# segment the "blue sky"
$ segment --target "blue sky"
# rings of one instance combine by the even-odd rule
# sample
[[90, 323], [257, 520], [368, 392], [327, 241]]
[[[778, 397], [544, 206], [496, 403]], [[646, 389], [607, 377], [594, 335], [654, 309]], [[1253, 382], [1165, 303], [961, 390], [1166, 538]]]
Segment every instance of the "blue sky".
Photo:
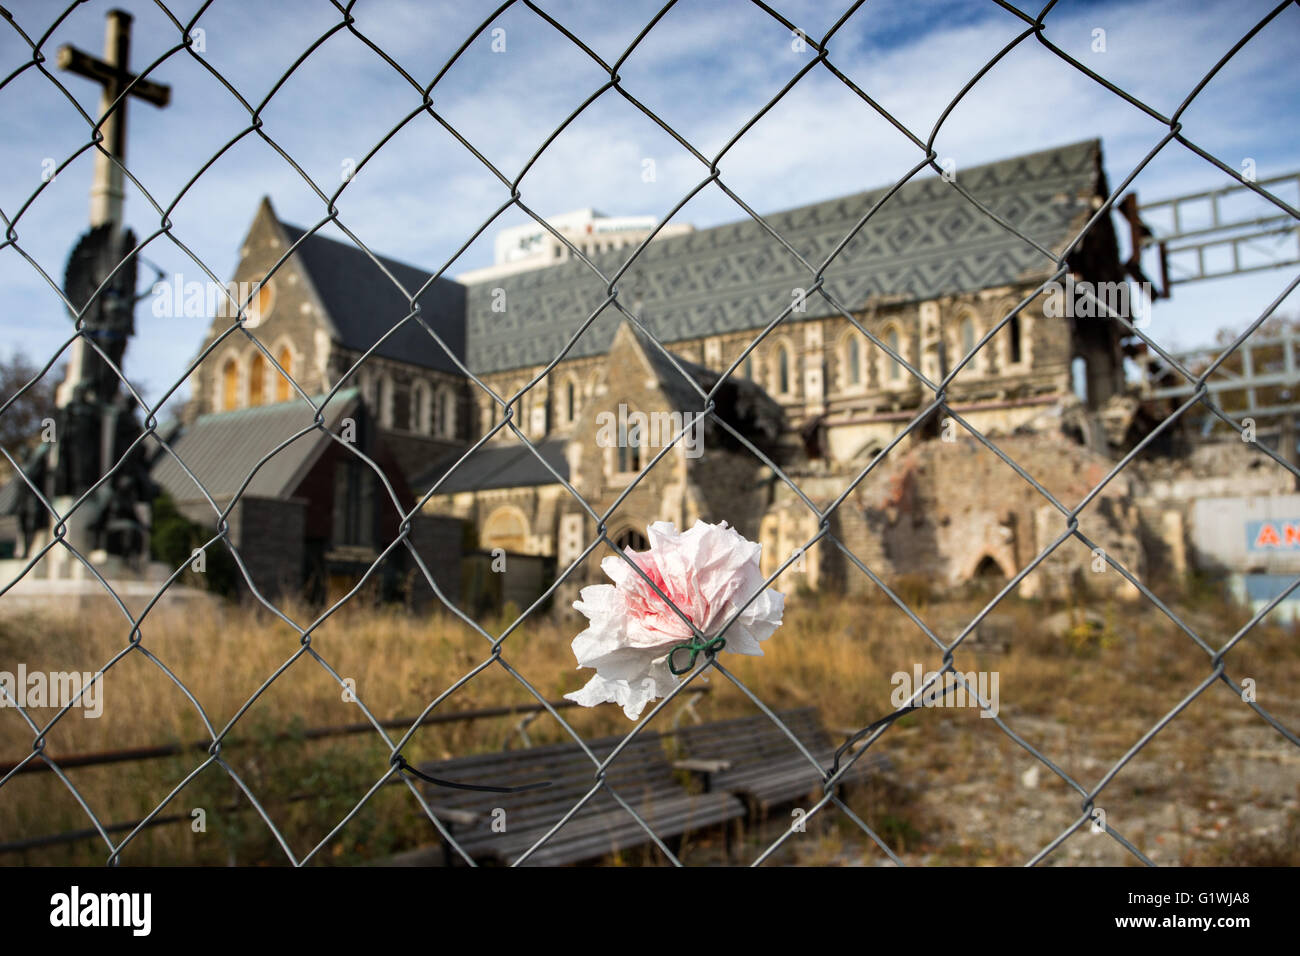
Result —
[[[680, 0], [619, 69], [623, 85], [706, 155], [712, 155], [814, 55], [792, 49], [790, 32], [747, 0]], [[727, 154], [720, 166], [724, 182], [762, 214], [893, 182], [921, 158], [919, 150], [827, 71], [817, 66]], [[1000, 61], [958, 105], [941, 127], [935, 148], [961, 168], [1098, 135], [1113, 189], [1163, 136], [1166, 129], [1029, 38]], [[516, 4], [491, 24], [504, 31], [505, 52], [493, 52], [490, 32], [475, 41], [433, 90], [434, 107], [510, 179], [556, 126], [607, 78], [589, 58], [531, 10]], [[830, 41], [830, 60], [923, 140], [968, 78], [1023, 29], [1023, 22], [993, 3], [897, 0], [863, 5]], [[508, 196], [507, 188], [432, 119], [421, 115], [396, 134], [341, 194], [340, 219], [373, 250], [436, 271]], [[1062, 0], [1048, 16], [1046, 35], [1093, 70], [1168, 115], [1231, 45], [1274, 6], [1259, 0], [1100, 3]], [[519, 184], [524, 202], [545, 215], [591, 206], [610, 214], [665, 214], [705, 176], [705, 167], [614, 91], [601, 95], [546, 151]], [[262, 112], [264, 129], [326, 193], [421, 101], [413, 88], [359, 39], [344, 30], [327, 39], [283, 85]], [[1182, 119], [1186, 136], [1236, 168], [1252, 158], [1260, 178], [1300, 169], [1298, 10], [1293, 4], [1250, 42], [1195, 100]], [[254, 134], [228, 149], [187, 192], [171, 215], [174, 234], [220, 278], [229, 278], [258, 200], [269, 194], [283, 220], [310, 227], [326, 215], [322, 202], [291, 165]], [[132, 103], [128, 167], [164, 208], [199, 169], [249, 123], [249, 112], [188, 53], [165, 60], [149, 76], [174, 88], [169, 109]], [[327, 0], [216, 0], [201, 18], [205, 60], [253, 104], [260, 102], [299, 55], [342, 18]], [[30, 69], [0, 91], [0, 208], [11, 218], [40, 185], [44, 161], [62, 162], [89, 140], [89, 127], [55, 85]], [[427, 83], [495, 4], [357, 0], [355, 26], [421, 83]], [[1204, 344], [1222, 327], [1244, 327], [1295, 275], [1294, 268], [1184, 286], [1157, 307], [1149, 333], [1170, 348]], [[0, 347], [46, 361], [70, 334], [72, 324], [45, 280], [13, 250], [0, 250]], [[28, 206], [17, 226], [20, 245], [52, 276], [60, 280], [69, 249], [85, 226], [93, 160], [86, 152]], [[128, 373], [152, 399], [183, 374], [207, 328], [205, 318], [154, 318], [145, 299], [126, 361]], [[119, 5], [136, 15], [132, 67], [140, 70], [175, 43], [179, 32], [151, 0], [94, 1], [76, 8], [41, 47], [50, 61], [62, 42], [99, 53], [106, 9]], [[538, 2], [541, 7], [611, 63], [660, 8], [660, 2]], [[1132, 184], [1144, 201], [1228, 185], [1228, 176], [1174, 142]], [[740, 219], [745, 213], [719, 190], [709, 186], [676, 217], [702, 227]], [[843, 12], [835, 4], [799, 1], [773, 5], [812, 36], [820, 36]], [[39, 0], [3, 0], [18, 22], [33, 38], [47, 31], [63, 4]], [[162, 272], [202, 280], [199, 268], [164, 235], [143, 253]], [[493, 231], [525, 220], [513, 209], [450, 266], [448, 275], [490, 263]], [[0, 21], [0, 74], [7, 75], [31, 55], [14, 28]], [[140, 235], [157, 229], [160, 217], [144, 197], [129, 186], [125, 217]], [[98, 87], [80, 77], [55, 73], [85, 111], [97, 115]], [[174, 0], [167, 7], [183, 21], [202, 5], [197, 0]], [[1092, 50], [1097, 29], [1105, 30], [1106, 51]], [[655, 161], [655, 181], [641, 177], [646, 158]], [[1283, 311], [1300, 312], [1300, 294]]]

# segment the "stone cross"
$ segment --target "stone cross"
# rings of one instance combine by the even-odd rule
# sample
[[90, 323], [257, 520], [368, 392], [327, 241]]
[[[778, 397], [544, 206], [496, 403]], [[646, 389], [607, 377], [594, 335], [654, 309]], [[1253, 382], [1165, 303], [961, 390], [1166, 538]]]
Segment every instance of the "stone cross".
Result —
[[137, 77], [128, 70], [132, 19], [130, 13], [114, 8], [107, 15], [104, 59], [100, 59], [68, 45], [61, 46], [56, 59], [59, 68], [92, 80], [102, 85], [100, 105], [102, 148], [96, 151], [95, 173], [91, 193], [91, 226], [107, 223], [121, 224], [124, 193], [123, 167], [126, 161], [127, 101], [133, 96], [159, 107], [166, 107], [170, 100], [171, 87]]

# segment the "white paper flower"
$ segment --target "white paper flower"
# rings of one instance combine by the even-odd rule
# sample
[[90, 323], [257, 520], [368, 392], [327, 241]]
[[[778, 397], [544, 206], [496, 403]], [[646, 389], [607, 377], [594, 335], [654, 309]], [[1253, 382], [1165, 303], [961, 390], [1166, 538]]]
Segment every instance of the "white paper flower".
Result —
[[[669, 668], [669, 654], [675, 646], [692, 640], [692, 631], [623, 557], [609, 556], [600, 565], [614, 583], [584, 587], [573, 606], [589, 619], [589, 626], [571, 643], [580, 668], [595, 668], [596, 674], [581, 690], [564, 696], [584, 706], [610, 702], [619, 704], [630, 719], [637, 719], [648, 702], [666, 696], [680, 683]], [[671, 522], [657, 522], [648, 526], [649, 551], [626, 553], [655, 585], [709, 638], [764, 584], [759, 562], [761, 544], [751, 542], [724, 522], [714, 525], [699, 520], [691, 529], [679, 533]], [[782, 621], [784, 596], [769, 587], [756, 597], [723, 634], [726, 652], [762, 656], [761, 642], [771, 636]], [[690, 652], [681, 649], [675, 660], [679, 669], [685, 666]]]

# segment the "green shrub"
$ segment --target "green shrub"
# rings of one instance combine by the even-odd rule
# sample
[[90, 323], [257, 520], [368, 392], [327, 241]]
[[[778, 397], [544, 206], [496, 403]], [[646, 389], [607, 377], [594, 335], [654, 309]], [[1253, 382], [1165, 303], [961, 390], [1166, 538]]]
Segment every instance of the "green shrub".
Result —
[[241, 575], [233, 557], [223, 542], [217, 542], [205, 548], [204, 572], [195, 571], [191, 566], [195, 549], [204, 546], [213, 538], [214, 531], [188, 518], [179, 512], [173, 500], [167, 494], [161, 494], [153, 501], [150, 549], [153, 557], [173, 569], [185, 564], [186, 568], [180, 579], [181, 583], [227, 596], [234, 594]]

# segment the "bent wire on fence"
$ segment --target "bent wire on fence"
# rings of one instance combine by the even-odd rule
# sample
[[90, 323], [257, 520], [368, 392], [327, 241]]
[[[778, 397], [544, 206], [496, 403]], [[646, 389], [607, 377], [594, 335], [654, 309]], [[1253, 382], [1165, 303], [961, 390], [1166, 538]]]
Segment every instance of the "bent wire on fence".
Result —
[[[1044, 36], [1054, 0], [1034, 16], [1003, 0], [991, 0], [1023, 29], [983, 65], [944, 109], [929, 132], [916, 133], [863, 90], [833, 63], [833, 39], [866, 0], [851, 4], [819, 40], [761, 0], [752, 4], [787, 31], [795, 31], [816, 54], [710, 158], [638, 98], [638, 91], [625, 86], [618, 69], [678, 2], [669, 0], [611, 64], [531, 0], [506, 0], [469, 35], [428, 84], [418, 82], [367, 35], [351, 3], [329, 0], [339, 19], [308, 46], [257, 105], [193, 49], [192, 32], [214, 4], [209, 0], [186, 21], [172, 14], [163, 0], [154, 1], [176, 31], [175, 43], [140, 73], [141, 80], [168, 62], [189, 60], [213, 76], [248, 114], [247, 125], [218, 150], [170, 201], [155, 198], [125, 167], [124, 175], [158, 217], [158, 228], [143, 238], [130, 255], [139, 255], [154, 243], [170, 243], [223, 289], [219, 278], [175, 234], [169, 214], [220, 155], [249, 135], [258, 137], [279, 154], [322, 203], [323, 215], [298, 241], [286, 249], [262, 282], [274, 275], [306, 238], [333, 222], [392, 282], [409, 304], [409, 313], [375, 343], [317, 406], [244, 323], [245, 311], [257, 294], [256, 287], [242, 303], [227, 293], [240, 318], [203, 351], [154, 405], [147, 405], [83, 327], [83, 310], [74, 309], [57, 284], [21, 246], [23, 217], [45, 182], [12, 214], [0, 208], [4, 229], [0, 250], [10, 248], [32, 266], [78, 319], [60, 354], [78, 338], [108, 361], [145, 417], [145, 428], [137, 442], [154, 440], [195, 482], [216, 516], [217, 533], [204, 548], [221, 542], [233, 555], [244, 582], [258, 601], [301, 636], [300, 647], [246, 701], [223, 727], [217, 728], [187, 686], [142, 642], [141, 623], [181, 573], [181, 565], [139, 615], [133, 615], [84, 554], [65, 539], [67, 515], [29, 483], [55, 528], [51, 541], [27, 565], [27, 572], [54, 546], [66, 547], [101, 582], [122, 613], [129, 639], [95, 676], [96, 681], [129, 654], [139, 653], [168, 677], [194, 707], [208, 735], [208, 756], [137, 826], [116, 842], [45, 746], [45, 735], [77, 702], [75, 699], [42, 726], [0, 686], [33, 734], [32, 750], [0, 779], [0, 788], [30, 764], [41, 760], [77, 800], [107, 848], [107, 861], [113, 864], [150, 819], [156, 817], [201, 771], [214, 763], [227, 773], [262, 819], [292, 864], [302, 865], [312, 860], [395, 773], [413, 795], [444, 841], [467, 862], [473, 862], [406, 773], [416, 773], [400, 752], [427, 716], [461, 686], [493, 664], [502, 667], [550, 714], [592, 760], [593, 788], [515, 863], [521, 863], [602, 788], [630, 813], [672, 864], [681, 865], [636, 809], [618, 795], [605, 776], [610, 763], [678, 695], [702, 675], [714, 670], [733, 684], [776, 724], [825, 780], [823, 798], [807, 814], [812, 816], [831, 805], [840, 809], [897, 863], [888, 845], [844, 804], [838, 793], [839, 779], [899, 717], [915, 708], [931, 686], [918, 687], [906, 706], [849, 736], [829, 767], [821, 766], [769, 707], [715, 658], [740, 608], [718, 633], [704, 635], [609, 538], [607, 523], [623, 500], [683, 435], [681, 431], [643, 467], [604, 513], [598, 513], [545, 459], [516, 423], [524, 395], [559, 364], [589, 327], [609, 308], [634, 325], [698, 395], [700, 411], [759, 459], [813, 513], [819, 529], [795, 554], [802, 553], [824, 538], [879, 587], [943, 654], [943, 669], [935, 679], [951, 672], [974, 700], [978, 692], [966, 686], [953, 654], [1005, 595], [1061, 545], [1074, 537], [1090, 549], [1095, 545], [1078, 529], [1080, 513], [1164, 429], [1197, 404], [1240, 431], [1241, 427], [1215, 404], [1204, 382], [1227, 357], [1274, 312], [1300, 276], [1231, 344], [1208, 370], [1194, 376], [1141, 330], [1101, 302], [1094, 303], [1189, 382], [1194, 393], [1124, 458], [1073, 509], [1065, 507], [1020, 465], [947, 405], [947, 385], [1004, 326], [1050, 283], [1066, 274], [1066, 257], [1111, 209], [1132, 181], [1161, 152], [1177, 142], [1300, 222], [1300, 213], [1187, 138], [1179, 118], [1206, 85], [1261, 30], [1291, 2], [1281, 3], [1258, 22], [1240, 29], [1240, 36], [1169, 117], [1087, 68]], [[607, 275], [582, 251], [532, 210], [519, 184], [553, 141], [593, 103], [611, 93], [630, 103], [700, 162], [700, 181], [663, 218], [656, 234], [696, 194], [713, 183], [807, 271], [807, 294], [820, 296], [833, 314], [844, 318], [931, 394], [889, 445], [825, 509], [818, 509], [793, 480], [742, 434], [720, 418], [712, 398], [770, 332], [789, 320], [794, 305], [766, 319], [767, 324], [708, 393], [686, 371], [639, 317], [636, 308], [620, 300], [617, 281], [641, 255], [653, 234], [640, 243], [613, 274]], [[999, 60], [1024, 43], [1039, 45], [1167, 130], [1153, 149], [1132, 168], [1077, 235], [1059, 255], [1042, 247], [947, 176], [943, 178], [981, 215], [1041, 254], [1054, 274], [982, 336], [970, 353], [939, 381], [932, 381], [857, 320], [824, 286], [824, 273], [848, 243], [906, 182], [927, 169], [943, 173], [934, 147], [940, 129], [960, 101]], [[445, 480], [445, 475], [404, 513], [382, 468], [325, 427], [324, 407], [387, 337], [408, 323], [423, 329], [474, 386], [501, 408], [501, 419], [470, 446], [447, 474], [500, 431], [508, 431], [530, 451], [596, 525], [596, 534], [546, 592], [498, 635], [487, 632], [441, 590], [411, 541], [412, 519]], [[484, 638], [490, 654], [430, 702], [397, 740], [387, 733], [392, 724], [375, 718], [358, 695], [354, 698], [392, 762], [361, 799], [320, 842], [299, 858], [246, 784], [220, 756], [224, 741], [248, 710], [289, 666], [304, 655], [313, 658], [342, 689], [349, 689], [339, 675], [311, 644], [312, 632], [351, 599], [391, 552], [404, 547], [438, 599], [456, 616]], [[349, 34], [393, 71], [393, 83], [411, 89], [412, 109], [356, 166], [359, 172], [402, 127], [426, 117], [447, 131], [491, 174], [503, 189], [501, 204], [420, 289], [406, 289], [346, 225], [336, 204], [351, 180], [326, 193], [276, 140], [261, 114], [289, 78], [332, 35]], [[1011, 579], [950, 643], [937, 634], [831, 531], [831, 515], [893, 449], [931, 417], [942, 412], [1009, 466], [1061, 515], [1060, 534]], [[600, 761], [549, 701], [514, 668], [503, 653], [511, 633], [571, 576], [602, 542], [627, 561], [691, 629], [692, 639], [677, 648], [690, 652], [686, 679], [649, 712], [610, 755]], [[915, 165], [871, 206], [821, 263], [810, 263], [724, 182], [719, 162], [805, 76], [822, 69], [909, 140], [918, 152]], [[291, 441], [315, 431], [333, 439], [376, 475], [402, 518], [398, 535], [383, 549], [356, 586], [304, 627], [284, 614], [255, 585], [232, 539], [226, 520], [258, 470]], [[581, 262], [605, 287], [605, 299], [578, 325], [565, 345], [529, 383], [512, 395], [499, 395], [466, 366], [423, 319], [416, 299], [451, 266], [465, 249], [512, 207], [520, 210], [565, 245], [572, 260]], [[497, 168], [434, 109], [432, 94], [460, 55], [512, 6], [528, 7], [537, 16], [537, 30], [553, 30], [599, 67], [606, 78], [547, 136], [515, 175]], [[207, 356], [229, 337], [245, 336], [313, 411], [315, 422], [260, 460], [224, 510], [159, 432], [156, 413]], [[1098, 794], [1136, 753], [1213, 683], [1223, 682], [1241, 702], [1240, 688], [1227, 672], [1223, 657], [1253, 627], [1300, 583], [1299, 578], [1216, 650], [1109, 553], [1104, 558], [1208, 655], [1206, 679], [1155, 724], [1092, 787], [1082, 784], [1024, 739], [999, 715], [992, 722], [1079, 795], [1080, 816], [1028, 862], [1037, 863], [1092, 819]], [[50, 35], [79, 4], [72, 2], [49, 27], [24, 24], [0, 6], [9, 29], [31, 56], [0, 82], [0, 91], [30, 70], [52, 83], [77, 110], [88, 127], [88, 140], [56, 168], [61, 170], [85, 151], [98, 150], [106, 155], [99, 121], [84, 112], [48, 65]], [[1244, 702], [1293, 744], [1297, 736], [1254, 701]], [[1104, 831], [1148, 865], [1152, 861], [1107, 822]], [[789, 557], [750, 599], [752, 601], [797, 558]], [[785, 832], [753, 862], [762, 863], [790, 836]], [[1252, 445], [1300, 477], [1300, 471], [1260, 444]], [[55, 364], [57, 353], [23, 393]], [[126, 456], [98, 484], [111, 480]], [[0, 406], [2, 415], [22, 392]]]

